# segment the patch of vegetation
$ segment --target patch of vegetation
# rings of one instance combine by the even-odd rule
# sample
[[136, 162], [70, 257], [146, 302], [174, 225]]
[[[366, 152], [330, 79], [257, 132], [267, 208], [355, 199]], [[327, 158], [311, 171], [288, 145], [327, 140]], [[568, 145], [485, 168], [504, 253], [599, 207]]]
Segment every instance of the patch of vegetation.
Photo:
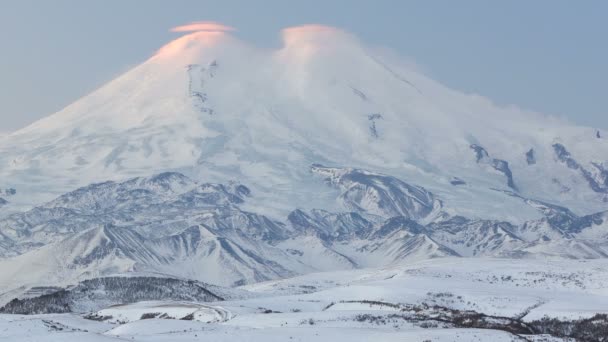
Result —
[[194, 319], [194, 313], [191, 313], [185, 316], [180, 319], [181, 320], [193, 321]]
[[159, 312], [155, 313], [145, 313], [141, 315], [140, 319], [143, 320], [149, 319], [153, 319], [161, 315], [161, 313], [157, 313]]
[[567, 338], [571, 338], [581, 342], [603, 342], [608, 341], [608, 314], [597, 314], [592, 317], [588, 318], [568, 321], [564, 321], [553, 318], [546, 317], [539, 320], [536, 320], [530, 323], [539, 334], [548, 334], [556, 337]]
[[261, 313], [265, 314], [282, 313], [279, 311], [274, 311], [274, 310], [261, 307], [257, 307], [259, 308], [257, 309], [261, 311]]
[[113, 319], [113, 316], [110, 315], [106, 316], [102, 316], [96, 313], [92, 313], [84, 316], [82, 317], [89, 320], [99, 321], [101, 322]]
[[[431, 306], [426, 304], [401, 306], [393, 303], [391, 307], [401, 307], [401, 313], [380, 315], [360, 314], [354, 317], [354, 321], [382, 325], [393, 324], [399, 321], [413, 323], [423, 328], [433, 328], [444, 327], [479, 329], [487, 329], [504, 331], [518, 336], [545, 335], [561, 338], [568, 338], [583, 342], [608, 342], [608, 314], [597, 314], [590, 318], [571, 320], [562, 320], [555, 318], [545, 318], [525, 323], [520, 316], [514, 318], [489, 315], [470, 310], [457, 310], [435, 305]], [[373, 300], [368, 302], [375, 303]]]
[[[385, 325], [391, 324], [396, 327], [399, 321], [413, 323], [422, 328], [458, 328], [487, 329], [504, 331], [518, 336], [535, 335], [547, 335], [560, 338], [568, 338], [583, 342], [608, 342], [608, 314], [597, 314], [590, 318], [574, 320], [561, 320], [554, 318], [546, 318], [530, 322], [524, 322], [522, 318], [533, 309], [543, 304], [541, 302], [534, 305], [515, 317], [506, 317], [489, 315], [471, 310], [458, 310], [436, 305], [431, 305], [424, 303], [417, 305], [403, 305], [378, 301], [362, 300], [355, 301], [343, 301], [339, 303], [358, 303], [382, 306], [398, 309], [399, 313], [379, 315], [367, 314], [358, 314], [353, 319], [358, 322]], [[450, 293], [430, 293], [426, 295], [436, 298], [459, 298]], [[336, 302], [331, 302], [324, 310], [334, 306]]]
[[203, 287], [204, 284], [194, 281], [188, 281], [170, 278], [146, 277], [106, 277], [87, 280], [68, 290], [64, 289], [32, 298], [14, 299], [0, 309], [0, 313], [29, 315], [36, 314], [79, 312], [79, 303], [98, 303], [127, 304], [141, 301], [162, 300], [191, 301], [219, 301], [223, 299]]

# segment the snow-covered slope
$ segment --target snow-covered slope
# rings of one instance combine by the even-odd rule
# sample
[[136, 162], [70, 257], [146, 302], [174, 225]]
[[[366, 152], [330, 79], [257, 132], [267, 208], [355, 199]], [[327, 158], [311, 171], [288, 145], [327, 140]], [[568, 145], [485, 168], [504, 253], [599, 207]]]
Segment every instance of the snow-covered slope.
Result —
[[[256, 203], [257, 197], [246, 185], [237, 183], [223, 184], [199, 183], [179, 173], [168, 172], [148, 177], [138, 177], [119, 182], [112, 181], [90, 185], [65, 194], [43, 205], [22, 213], [13, 214], [0, 221], [0, 290], [0, 302], [9, 300], [32, 287], [45, 286], [65, 286], [85, 279], [118, 274], [161, 274], [227, 286], [241, 285], [314, 272], [374, 267], [431, 258], [484, 256], [524, 258], [605, 258], [608, 254], [607, 211], [580, 217], [565, 208], [511, 194], [504, 194], [537, 210], [544, 217], [519, 224], [504, 221], [476, 219], [452, 215], [442, 207], [442, 202], [426, 189], [383, 174], [348, 168], [322, 169], [340, 177], [330, 179], [328, 187], [338, 186], [342, 189], [336, 195], [342, 211], [311, 210], [295, 209], [280, 221], [245, 209], [250, 201]], [[320, 166], [313, 166], [314, 172], [320, 172]]]
[[[153, 57], [89, 95], [62, 110], [0, 140], [0, 186], [17, 188], [19, 194], [2, 209], [4, 213], [42, 203], [77, 187], [96, 182], [142, 176], [175, 169], [201, 181], [226, 184], [232, 179], [248, 185], [258, 197], [251, 205], [278, 219], [296, 208], [333, 210], [336, 204], [334, 194], [308, 172], [311, 164], [351, 167], [387, 174], [424, 187], [440, 198], [452, 213], [474, 218], [499, 219], [519, 222], [539, 217], [538, 213], [515, 199], [491, 189], [518, 190], [523, 196], [562, 205], [581, 215], [606, 209], [608, 190], [608, 140], [597, 136], [595, 129], [576, 126], [558, 119], [510, 107], [501, 109], [484, 98], [451, 90], [398, 62], [388, 61], [347, 32], [323, 26], [303, 26], [283, 30], [281, 47], [271, 50], [254, 47], [225, 32], [194, 32], [165, 45]], [[343, 199], [357, 206], [356, 193], [344, 193]], [[429, 209], [423, 198], [414, 215], [424, 214]], [[398, 207], [385, 209], [401, 213]]]
[[[351, 341], [536, 341], [541, 342], [604, 341], [608, 325], [608, 297], [605, 289], [608, 284], [608, 266], [604, 260], [585, 261], [577, 260], [531, 260], [525, 263], [507, 259], [465, 258], [444, 258], [371, 269], [325, 272], [244, 286], [239, 289], [244, 296], [221, 301], [191, 288], [201, 285], [195, 282], [172, 285], [161, 279], [142, 286], [160, 289], [159, 293], [172, 293], [174, 300], [148, 301], [124, 305], [113, 305], [115, 298], [111, 298], [103, 309], [95, 305], [85, 312], [26, 316], [0, 314], [0, 336], [7, 341], [107, 341], [125, 340], [146, 341], [330, 341], [334, 342]], [[110, 278], [83, 283], [69, 290], [71, 302], [86, 303], [89, 297], [108, 298], [109, 287], [119, 287], [120, 297], [141, 294], [120, 282], [114, 285], [117, 279], [128, 281], [130, 278]], [[28, 308], [27, 304], [38, 303], [34, 300], [14, 304], [11, 308]], [[67, 297], [58, 291], [56, 297]], [[144, 279], [133, 278], [134, 283]]]

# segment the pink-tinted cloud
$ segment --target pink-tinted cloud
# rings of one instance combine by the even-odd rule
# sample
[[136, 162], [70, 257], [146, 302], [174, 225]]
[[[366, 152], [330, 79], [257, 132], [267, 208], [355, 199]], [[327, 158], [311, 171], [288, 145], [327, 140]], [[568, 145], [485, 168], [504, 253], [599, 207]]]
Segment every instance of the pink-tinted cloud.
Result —
[[319, 37], [323, 37], [332, 36], [338, 34], [343, 34], [344, 31], [334, 27], [316, 24], [308, 24], [299, 26], [289, 27], [282, 30], [282, 34], [285, 40], [296, 40], [304, 38]]
[[286, 28], [282, 30], [283, 47], [278, 53], [281, 58], [291, 61], [297, 60], [304, 61], [324, 53], [333, 53], [340, 50], [344, 51], [349, 49], [358, 48], [359, 44], [356, 38], [347, 32], [337, 28], [329, 26], [313, 24], [305, 25]]
[[285, 46], [296, 46], [301, 47], [305, 45], [312, 45], [317, 47], [324, 46], [329, 46], [342, 44], [348, 41], [353, 41], [354, 37], [342, 30], [334, 27], [316, 24], [307, 24], [309, 25], [304, 25], [286, 28], [282, 30], [282, 36]]
[[201, 21], [197, 22], [193, 22], [188, 24], [175, 27], [170, 30], [172, 32], [226, 32], [235, 31], [236, 29], [232, 27], [215, 22], [207, 21]]

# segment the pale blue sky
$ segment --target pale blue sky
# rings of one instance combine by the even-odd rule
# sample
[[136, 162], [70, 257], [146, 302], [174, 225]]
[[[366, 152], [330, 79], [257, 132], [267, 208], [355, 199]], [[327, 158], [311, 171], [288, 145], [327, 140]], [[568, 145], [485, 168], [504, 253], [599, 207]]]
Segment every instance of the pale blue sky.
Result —
[[279, 30], [284, 27], [309, 23], [317, 23], [340, 27], [352, 32], [368, 43], [392, 48], [421, 66], [428, 75], [453, 88], [486, 96], [500, 104], [514, 104], [526, 108], [568, 118], [574, 122], [608, 129], [608, 0], [573, 1], [559, 0], [441, 0], [377, 0], [373, 1], [343, 0], [242, 0], [200, 1], [120, 0], [37, 0], [1, 0], [0, 8], [0, 132], [13, 130], [60, 109], [131, 67], [143, 61], [162, 45], [179, 35], [168, 32], [169, 28], [192, 21], [215, 20], [238, 28], [236, 35], [257, 45], [274, 46], [279, 44]]

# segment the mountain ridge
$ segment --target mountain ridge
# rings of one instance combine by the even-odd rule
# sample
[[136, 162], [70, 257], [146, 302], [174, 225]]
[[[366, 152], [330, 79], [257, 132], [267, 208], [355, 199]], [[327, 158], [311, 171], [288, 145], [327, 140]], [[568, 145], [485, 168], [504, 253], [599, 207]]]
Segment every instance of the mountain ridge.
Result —
[[12, 293], [43, 282], [61, 283], [117, 274], [153, 273], [233, 286], [315, 272], [385, 266], [404, 261], [445, 257], [598, 258], [608, 257], [608, 141], [597, 136], [597, 129], [572, 125], [557, 118], [510, 107], [498, 107], [485, 98], [452, 90], [398, 62], [388, 61], [356, 37], [341, 30], [318, 25], [285, 29], [281, 48], [259, 49], [226, 32], [194, 32], [170, 42], [145, 62], [59, 112], [0, 139], [0, 177], [3, 189], [0, 193], [0, 267], [7, 272], [0, 276], [0, 288]]
[[[400, 184], [391, 192], [363, 192], [359, 199], [370, 205], [357, 207], [358, 212], [348, 211], [352, 207], [345, 203], [343, 212], [295, 209], [280, 222], [239, 207], [257, 199], [244, 184], [200, 184], [179, 173], [163, 173], [145, 178], [137, 177], [119, 183], [104, 182], [78, 189], [29, 212], [14, 214], [0, 221], [0, 234], [3, 238], [0, 248], [0, 265], [5, 271], [0, 277], [0, 287], [12, 294], [16, 288], [27, 288], [43, 282], [47, 285], [59, 286], [95, 277], [146, 272], [201, 281], [224, 286], [235, 286], [312, 272], [382, 266], [429, 258], [449, 257], [572, 258], [608, 258], [608, 211], [580, 217], [566, 209], [523, 198], [521, 199], [544, 214], [542, 219], [528, 221], [520, 225], [502, 221], [473, 219], [449, 214], [437, 206], [433, 215], [414, 217], [407, 214], [421, 209], [416, 201], [421, 194], [437, 203], [436, 195], [387, 175], [350, 168], [330, 168], [343, 179], [357, 179], [357, 184]], [[403, 207], [403, 216], [389, 210], [377, 212], [378, 203], [387, 203], [386, 208]], [[36, 266], [31, 272], [21, 272], [25, 265]], [[126, 198], [122, 194], [139, 194]]]

